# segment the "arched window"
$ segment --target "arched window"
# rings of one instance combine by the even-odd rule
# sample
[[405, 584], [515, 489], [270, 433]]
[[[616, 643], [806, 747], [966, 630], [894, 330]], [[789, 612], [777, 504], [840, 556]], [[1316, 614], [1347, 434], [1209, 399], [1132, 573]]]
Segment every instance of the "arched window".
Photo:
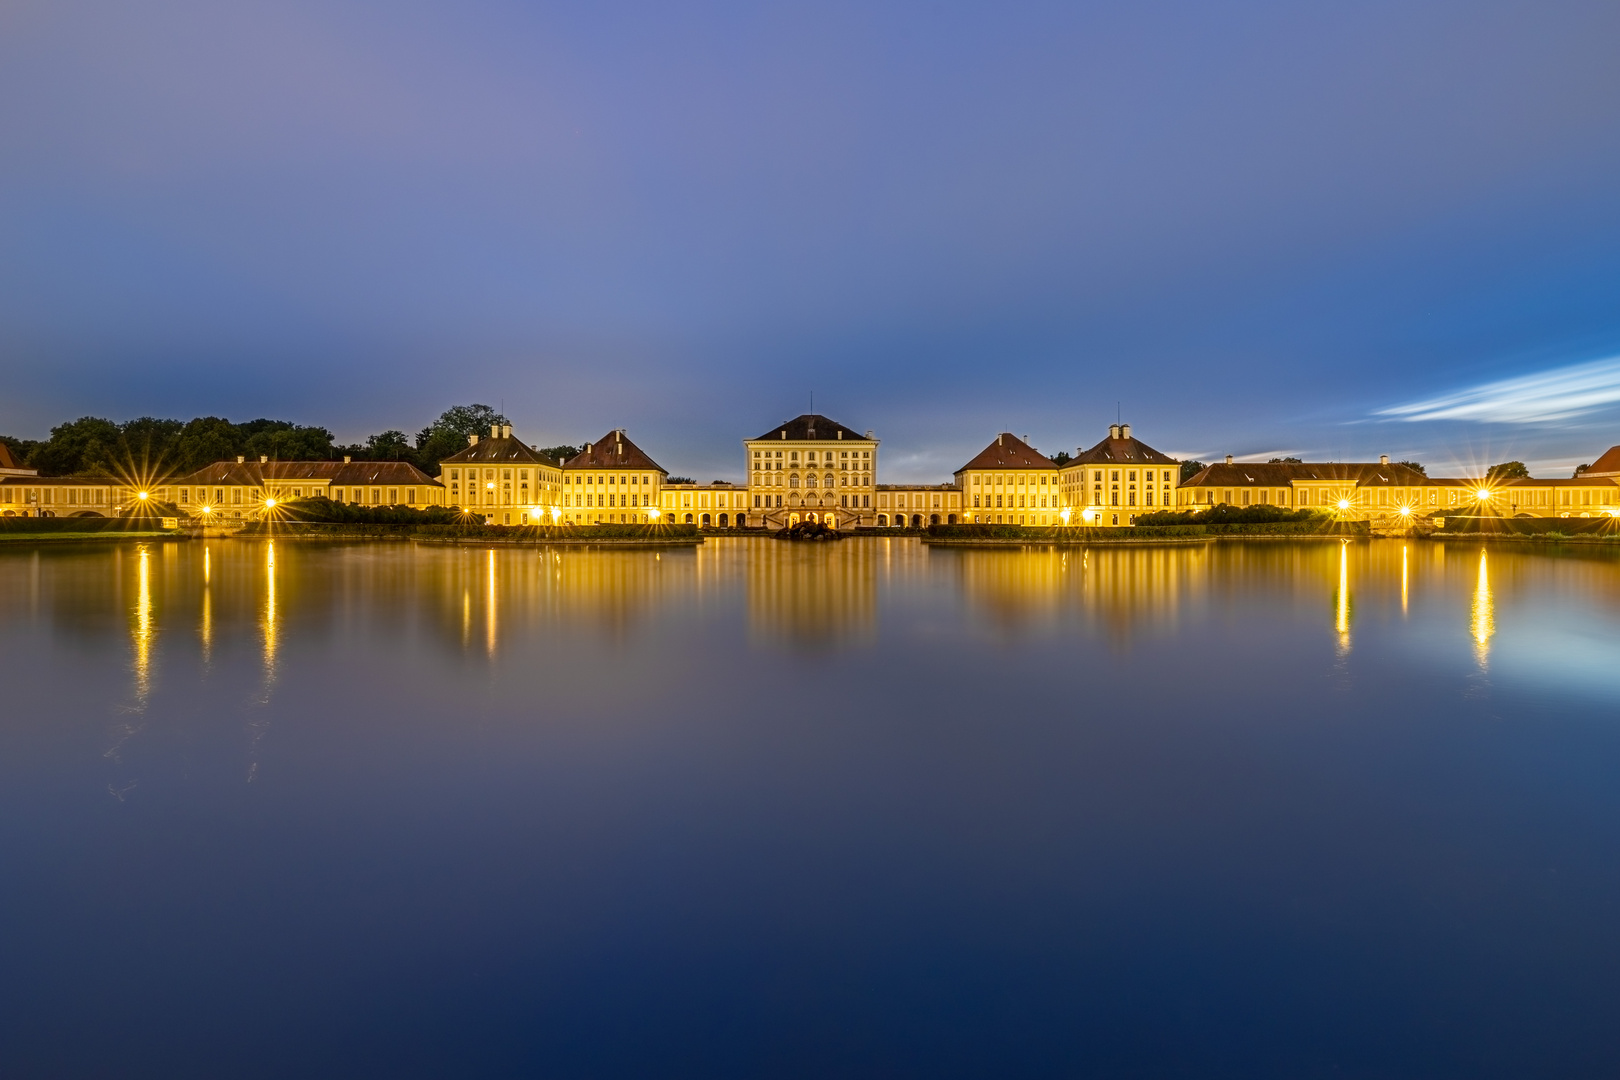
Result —
[[806, 487], [813, 487], [817, 486], [817, 475], [812, 472], [807, 474], [806, 479]]
[[830, 471], [824, 475], [824, 486], [829, 487], [833, 487], [835, 483], [834, 476]]
[[789, 488], [795, 488], [799, 487], [799, 477], [797, 473], [791, 473], [789, 479]]

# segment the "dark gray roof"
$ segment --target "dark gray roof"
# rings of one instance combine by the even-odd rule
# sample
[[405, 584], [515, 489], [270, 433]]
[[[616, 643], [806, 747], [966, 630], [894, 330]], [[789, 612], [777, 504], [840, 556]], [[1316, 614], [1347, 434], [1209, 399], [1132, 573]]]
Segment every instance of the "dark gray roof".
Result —
[[667, 475], [667, 471], [628, 438], [622, 429], [615, 429], [596, 442], [588, 443], [580, 453], [566, 462], [563, 467], [567, 469], [615, 469], [619, 468], [656, 471]]
[[784, 438], [783, 431], [787, 440], [832, 440], [841, 438], [846, 439], [865, 440], [866, 436], [819, 414], [805, 414], [786, 422], [759, 436], [759, 440]]

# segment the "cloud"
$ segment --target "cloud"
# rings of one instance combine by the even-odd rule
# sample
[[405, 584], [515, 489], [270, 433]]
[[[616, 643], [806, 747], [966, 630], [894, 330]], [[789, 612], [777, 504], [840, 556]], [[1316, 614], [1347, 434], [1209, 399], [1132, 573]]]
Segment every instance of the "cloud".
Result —
[[1458, 420], [1523, 424], [1551, 422], [1585, 415], [1620, 402], [1620, 357], [1615, 357], [1563, 367], [1534, 375], [1496, 381], [1435, 398], [1393, 406], [1376, 411], [1375, 416], [1409, 421]]

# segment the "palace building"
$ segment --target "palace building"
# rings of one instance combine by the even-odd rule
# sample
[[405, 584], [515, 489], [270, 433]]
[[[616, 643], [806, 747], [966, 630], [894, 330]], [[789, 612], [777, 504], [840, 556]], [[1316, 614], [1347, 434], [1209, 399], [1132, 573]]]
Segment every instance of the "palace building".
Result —
[[491, 425], [491, 436], [469, 435], [469, 445], [440, 463], [440, 476], [446, 505], [457, 506], [483, 516], [488, 523], [508, 525], [551, 524], [563, 488], [562, 467], [512, 435], [512, 425]]
[[252, 463], [239, 456], [235, 462], [218, 462], [188, 475], [168, 480], [157, 488], [157, 497], [176, 506], [182, 513], [214, 515], [226, 519], [254, 519], [281, 502], [304, 498], [325, 497], [334, 501], [373, 506], [405, 506], [417, 508], [444, 504], [444, 487], [408, 462], [354, 461], [309, 461], [273, 462], [264, 457]]
[[586, 443], [582, 451], [562, 465], [561, 510], [560, 518], [563, 523], [646, 523], [661, 518], [660, 493], [667, 481], [668, 473], [630, 439], [621, 427], [592, 443]]
[[968, 522], [977, 523], [1044, 525], [1060, 525], [1062, 518], [1058, 465], [1014, 435], [1004, 432], [955, 473], [955, 485], [962, 497], [963, 511]]
[[1092, 526], [1131, 525], [1138, 515], [1172, 507], [1179, 478], [1179, 462], [1132, 437], [1130, 424], [1110, 425], [1108, 437], [1089, 449], [1077, 450], [1076, 456], [1064, 464], [1061, 472], [1063, 504], [1068, 510], [1068, 524]]
[[1325, 509], [1359, 520], [1387, 520], [1452, 511], [1483, 510], [1510, 516], [1594, 517], [1620, 511], [1620, 470], [1614, 476], [1594, 475], [1590, 469], [1571, 479], [1489, 478], [1432, 478], [1408, 466], [1391, 462], [1386, 454], [1376, 463], [1238, 463], [1231, 456], [1198, 472], [1178, 488], [1178, 505], [1184, 509], [1204, 509], [1221, 504], [1237, 507], [1268, 505], [1289, 509]]
[[758, 513], [757, 523], [776, 530], [805, 520], [843, 527], [874, 524], [879, 442], [869, 430], [864, 435], [820, 415], [807, 413], [782, 424], [755, 439], [744, 441], [749, 503], [745, 511]]

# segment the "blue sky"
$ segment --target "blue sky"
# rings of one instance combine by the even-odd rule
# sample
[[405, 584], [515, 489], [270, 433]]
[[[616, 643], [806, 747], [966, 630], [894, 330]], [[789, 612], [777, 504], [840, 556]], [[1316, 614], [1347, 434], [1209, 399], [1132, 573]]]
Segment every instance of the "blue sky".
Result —
[[75, 415], [267, 415], [325, 425], [347, 440], [391, 426], [414, 431], [453, 402], [502, 403], [523, 436], [541, 444], [588, 439], [622, 425], [669, 468], [705, 478], [739, 476], [740, 442], [809, 406], [884, 438], [887, 479], [939, 480], [1004, 428], [1050, 451], [1093, 443], [1120, 409], [1141, 437], [1173, 454], [1422, 459], [1437, 473], [1510, 457], [1557, 476], [1619, 440], [1620, 295], [1620, 4], [1466, 3], [771, 4], [279, 3], [3, 3], [0, 18], [0, 431], [34, 438]]

